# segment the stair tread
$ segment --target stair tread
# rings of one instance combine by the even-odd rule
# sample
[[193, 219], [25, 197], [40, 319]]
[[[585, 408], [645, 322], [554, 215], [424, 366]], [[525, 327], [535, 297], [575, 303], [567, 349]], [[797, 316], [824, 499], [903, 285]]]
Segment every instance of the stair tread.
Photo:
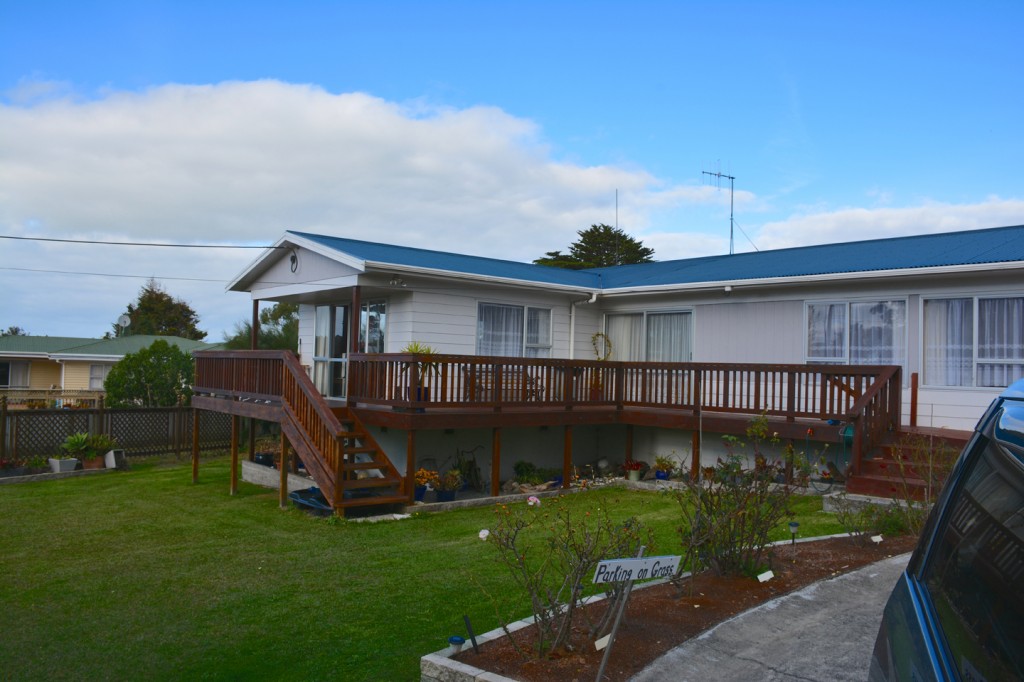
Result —
[[379, 461], [372, 461], [370, 462], [344, 462], [342, 466], [343, 470], [350, 471], [380, 469], [387, 469], [387, 464]]
[[350, 499], [345, 500], [340, 504], [336, 506], [339, 508], [344, 508], [360, 506], [407, 504], [409, 503], [409, 497], [404, 495], [369, 497]]
[[402, 480], [395, 478], [365, 478], [343, 481], [341, 486], [345, 489], [353, 489], [379, 487], [398, 486]]

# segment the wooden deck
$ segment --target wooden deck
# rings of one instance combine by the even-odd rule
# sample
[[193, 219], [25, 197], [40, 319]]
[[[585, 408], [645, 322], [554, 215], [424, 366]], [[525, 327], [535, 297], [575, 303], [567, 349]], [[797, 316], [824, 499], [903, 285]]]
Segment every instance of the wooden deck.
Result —
[[[197, 353], [193, 407], [279, 422], [308, 471], [319, 470], [321, 489], [342, 490], [347, 456], [370, 449], [365, 424], [407, 431], [406, 473], [391, 496], [411, 500], [417, 432], [430, 429], [493, 428], [491, 494], [499, 493], [501, 429], [540, 426], [565, 427], [564, 481], [570, 481], [573, 426], [619, 424], [705, 432], [743, 434], [753, 416], [765, 415], [781, 439], [804, 440], [811, 428], [815, 442], [839, 442], [844, 436], [850, 439], [852, 475], [857, 475], [865, 458], [876, 452], [900, 430], [901, 368], [893, 366], [853, 366], [611, 362], [444, 355], [350, 354], [347, 404], [333, 407], [314, 389], [309, 378], [292, 353], [277, 351], [206, 351]], [[699, 461], [699, 440], [694, 436], [694, 469]], [[399, 475], [388, 461], [389, 475]], [[339, 492], [336, 507], [345, 505]], [[349, 426], [341, 427], [342, 414]]]

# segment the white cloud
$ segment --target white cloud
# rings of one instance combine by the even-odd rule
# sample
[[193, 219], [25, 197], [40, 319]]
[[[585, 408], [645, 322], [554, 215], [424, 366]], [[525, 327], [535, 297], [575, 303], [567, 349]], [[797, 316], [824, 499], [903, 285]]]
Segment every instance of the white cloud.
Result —
[[1024, 200], [990, 197], [980, 203], [956, 204], [929, 202], [916, 206], [893, 208], [845, 208], [832, 211], [822, 210], [764, 224], [754, 240], [760, 250], [820, 244], [1008, 226], [1024, 223]]
[[[526, 261], [575, 241], [577, 231], [597, 222], [613, 222], [615, 189], [623, 199], [623, 218], [643, 228], [652, 209], [713, 201], [706, 188], [669, 187], [640, 169], [570, 164], [553, 158], [534, 123], [486, 105], [461, 109], [428, 106], [420, 100], [405, 106], [360, 93], [332, 94], [313, 86], [261, 81], [192, 86], [168, 85], [139, 92], [111, 92], [91, 101], [61, 97], [61, 84], [23, 82], [0, 113], [0, 227], [4, 234], [143, 241], [269, 244], [287, 228]], [[140, 288], [143, 281], [0, 272], [0, 282], [8, 293], [2, 323], [17, 324], [35, 333], [89, 335], [102, 333]], [[206, 252], [50, 245], [44, 249], [7, 241], [5, 250], [21, 267], [228, 280], [252, 257], [253, 253]], [[223, 294], [223, 285], [162, 280], [170, 293], [190, 300], [214, 338], [249, 312], [243, 299]], [[18, 303], [57, 287], [68, 294], [47, 307], [69, 307], [56, 314]]]

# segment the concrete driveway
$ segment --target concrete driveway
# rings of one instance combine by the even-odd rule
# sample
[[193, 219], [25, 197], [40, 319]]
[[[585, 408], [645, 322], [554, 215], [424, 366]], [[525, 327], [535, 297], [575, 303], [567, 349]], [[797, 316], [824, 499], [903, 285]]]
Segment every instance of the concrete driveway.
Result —
[[677, 647], [630, 679], [636, 682], [774, 681], [791, 680], [830, 682], [863, 681], [867, 679], [870, 658], [884, 606], [891, 591], [910, 558], [910, 553], [890, 558], [836, 578], [817, 583], [748, 611]]

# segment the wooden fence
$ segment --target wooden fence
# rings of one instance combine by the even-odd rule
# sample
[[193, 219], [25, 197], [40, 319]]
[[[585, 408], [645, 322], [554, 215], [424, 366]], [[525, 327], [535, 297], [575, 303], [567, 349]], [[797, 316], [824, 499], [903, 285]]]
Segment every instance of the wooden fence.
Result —
[[[130, 457], [164, 454], [184, 455], [190, 452], [192, 439], [193, 409], [189, 407], [160, 408], [92, 409], [46, 409], [18, 410], [8, 409], [5, 401], [0, 398], [0, 459], [15, 460], [38, 456], [51, 456], [59, 452], [61, 445], [67, 436], [75, 433], [106, 434], [116, 439], [119, 447]], [[231, 417], [226, 414], [204, 412], [200, 418], [200, 450], [228, 448], [231, 441]]]

